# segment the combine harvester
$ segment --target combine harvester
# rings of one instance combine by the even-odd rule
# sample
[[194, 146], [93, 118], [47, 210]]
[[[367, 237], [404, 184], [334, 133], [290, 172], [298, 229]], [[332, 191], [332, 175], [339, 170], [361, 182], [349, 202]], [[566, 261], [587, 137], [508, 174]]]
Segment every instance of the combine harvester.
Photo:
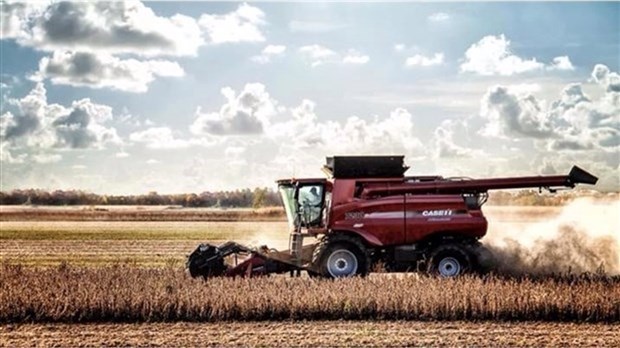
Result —
[[488, 223], [481, 210], [488, 197], [488, 190], [527, 188], [537, 188], [553, 192], [562, 187], [572, 188], [577, 184], [596, 184], [597, 178], [576, 166], [566, 175], [482, 179], [446, 178], [439, 176], [405, 176], [404, 156], [329, 156], [323, 169], [329, 178], [307, 179], [289, 179], [277, 181], [290, 228], [289, 250], [279, 251], [265, 247], [253, 248], [230, 241], [220, 245], [202, 244], [188, 257], [187, 266], [192, 277], [241, 276], [253, 276], [287, 272], [298, 276], [303, 269], [310, 275], [333, 278], [367, 275], [377, 264], [381, 264], [388, 272], [425, 271], [444, 277], [453, 277], [482, 270], [488, 253], [479, 241], [487, 232]]

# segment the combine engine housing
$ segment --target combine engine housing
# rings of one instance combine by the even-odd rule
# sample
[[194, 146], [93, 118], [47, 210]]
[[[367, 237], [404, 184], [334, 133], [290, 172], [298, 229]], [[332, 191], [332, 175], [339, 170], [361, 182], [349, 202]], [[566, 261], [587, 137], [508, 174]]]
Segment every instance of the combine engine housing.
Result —
[[[263, 248], [249, 248], [230, 241], [220, 246], [202, 245], [190, 257], [188, 267], [192, 276], [220, 276], [257, 275], [288, 272], [296, 275], [303, 269], [311, 275], [334, 277], [365, 275], [379, 263], [388, 271], [424, 270], [447, 277], [483, 269], [488, 254], [479, 241], [487, 232], [488, 223], [481, 209], [487, 198], [489, 190], [524, 188], [538, 188], [553, 192], [561, 188], [571, 188], [578, 184], [595, 184], [598, 178], [575, 166], [568, 175], [495, 178], [486, 179], [446, 178], [439, 176], [405, 176], [404, 156], [345, 156], [328, 158], [323, 169], [329, 178], [289, 179], [277, 181], [289, 222], [289, 250], [279, 252]], [[231, 266], [224, 265], [222, 260], [232, 254], [243, 254], [247, 256], [241, 263], [237, 262]]]

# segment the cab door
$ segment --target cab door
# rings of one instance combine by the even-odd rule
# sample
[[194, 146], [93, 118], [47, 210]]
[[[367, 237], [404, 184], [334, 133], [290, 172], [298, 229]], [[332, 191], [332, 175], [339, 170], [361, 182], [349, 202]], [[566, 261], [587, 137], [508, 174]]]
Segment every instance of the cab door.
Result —
[[296, 198], [299, 209], [299, 214], [301, 218], [302, 226], [307, 227], [321, 227], [323, 220], [325, 196], [326, 195], [325, 188], [323, 183], [315, 183], [311, 184], [302, 184], [298, 186], [297, 196]]

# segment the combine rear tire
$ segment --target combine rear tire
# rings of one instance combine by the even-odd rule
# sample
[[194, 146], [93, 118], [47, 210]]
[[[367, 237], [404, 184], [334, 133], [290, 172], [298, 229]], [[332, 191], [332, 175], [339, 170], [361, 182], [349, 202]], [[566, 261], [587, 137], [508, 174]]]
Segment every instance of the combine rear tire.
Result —
[[439, 245], [431, 254], [428, 266], [428, 270], [430, 274], [437, 275], [444, 278], [450, 278], [460, 276], [470, 272], [472, 267], [471, 256], [466, 247], [456, 244]]
[[369, 259], [363, 244], [356, 238], [344, 235], [325, 236], [315, 250], [313, 257], [313, 264], [317, 265], [321, 275], [330, 278], [340, 278], [356, 276], [366, 276], [369, 270]]

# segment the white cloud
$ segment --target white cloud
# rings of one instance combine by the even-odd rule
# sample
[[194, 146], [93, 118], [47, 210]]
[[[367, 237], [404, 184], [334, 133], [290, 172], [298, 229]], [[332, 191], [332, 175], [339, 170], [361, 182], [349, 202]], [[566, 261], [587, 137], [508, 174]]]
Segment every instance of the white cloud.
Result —
[[417, 66], [426, 67], [439, 65], [443, 64], [444, 60], [444, 53], [435, 53], [432, 57], [428, 57], [418, 54], [407, 58], [405, 62], [405, 67], [413, 67]]
[[476, 156], [482, 156], [483, 151], [470, 149], [456, 144], [454, 140], [455, 131], [460, 132], [467, 128], [467, 124], [462, 121], [450, 120], [446, 120], [441, 123], [441, 125], [435, 129], [434, 134], [435, 149], [434, 158], [466, 158]]
[[[489, 89], [483, 98], [481, 110], [481, 116], [488, 121], [481, 133], [498, 137], [529, 138], [539, 139], [550, 151], [566, 151], [597, 150], [605, 152], [617, 152], [620, 148], [620, 92], [613, 90], [608, 82], [603, 82], [601, 87], [605, 88], [604, 94], [598, 99], [594, 100], [583, 92], [581, 84], [575, 83], [567, 85], [562, 91], [559, 99], [549, 103], [538, 100], [533, 94], [513, 92], [509, 87], [497, 86]], [[597, 65], [593, 71], [594, 78], [602, 82], [604, 77], [616, 73], [601, 65]]]
[[286, 48], [286, 46], [282, 45], [269, 45], [265, 47], [262, 52], [264, 54], [273, 55], [277, 55], [282, 54], [285, 52]]
[[55, 51], [52, 56], [42, 58], [39, 64], [39, 76], [50, 79], [55, 84], [82, 86], [93, 88], [108, 88], [137, 93], [146, 92], [150, 83], [158, 76], [169, 77], [179, 77], [184, 75], [184, 71], [177, 63], [164, 60], [151, 60], [141, 61], [133, 59], [123, 60], [109, 55], [80, 52], [65, 52]]
[[145, 130], [136, 132], [130, 134], [129, 139], [134, 142], [139, 143], [143, 143], [147, 147], [153, 149], [168, 149], [185, 148], [191, 145], [190, 141], [179, 139], [175, 137], [172, 130], [168, 127], [152, 127]]
[[522, 83], [518, 84], [513, 84], [505, 86], [511, 91], [519, 95], [526, 95], [542, 91], [542, 86], [536, 83]]
[[313, 67], [323, 64], [326, 60], [337, 56], [336, 52], [330, 49], [320, 45], [316, 44], [310, 45], [303, 46], [299, 48], [299, 52], [303, 54], [310, 62]]
[[449, 20], [450, 19], [450, 15], [446, 13], [440, 12], [436, 12], [438, 13], [434, 13], [428, 17], [428, 20], [432, 22], [444, 22]]
[[33, 47], [38, 50], [53, 51], [97, 52], [109, 55], [132, 54], [143, 56], [197, 56], [198, 48], [207, 43], [213, 44], [266, 41], [261, 28], [267, 24], [264, 12], [258, 8], [247, 4], [240, 4], [236, 10], [222, 14], [202, 14], [198, 19], [180, 14], [169, 16], [160, 16], [140, 1], [131, 1], [93, 2], [60, 2], [27, 4], [9, 3], [2, 3], [1, 21], [2, 39], [15, 39], [20, 45]]
[[301, 52], [308, 55], [310, 58], [315, 59], [319, 59], [326, 58], [332, 56], [336, 54], [335, 52], [325, 47], [320, 45], [315, 44], [313, 45], [309, 45], [300, 47], [299, 50]]
[[266, 24], [264, 12], [258, 8], [244, 3], [242, 4], [233, 12], [221, 15], [203, 14], [199, 20], [199, 24], [204, 30], [209, 42], [215, 44], [245, 42], [264, 42], [265, 38], [260, 28]]
[[20, 164], [25, 162], [28, 156], [27, 154], [21, 154], [14, 156], [10, 147], [10, 143], [2, 141], [4, 142], [0, 142], [0, 162], [12, 164]]
[[394, 51], [399, 52], [401, 52], [405, 50], [406, 46], [404, 44], [400, 43], [393, 45]]
[[154, 159], [150, 159], [146, 161], [146, 164], [151, 165], [157, 164], [161, 163], [161, 161]]
[[370, 59], [370, 57], [354, 49], [349, 49], [343, 54], [339, 53], [321, 45], [314, 44], [300, 47], [298, 51], [300, 52], [305, 59], [309, 62], [312, 67], [315, 67], [327, 63], [338, 63], [345, 64], [362, 65], [368, 63]]
[[592, 80], [602, 86], [605, 87], [608, 92], [620, 92], [620, 75], [616, 72], [611, 72], [607, 66], [601, 64], [597, 64], [594, 68], [591, 74]]
[[347, 25], [339, 23], [333, 23], [318, 21], [304, 21], [294, 20], [289, 23], [289, 28], [292, 32], [311, 33], [325, 33], [344, 28]]
[[460, 72], [470, 72], [486, 76], [495, 75], [510, 76], [516, 74], [543, 69], [544, 65], [534, 58], [530, 59], [523, 59], [511, 53], [510, 46], [510, 42], [503, 34], [499, 36], [487, 36], [483, 38], [478, 42], [469, 47], [466, 52], [464, 61], [460, 66]]
[[3, 1], [0, 7], [0, 37], [3, 39], [13, 39], [27, 37], [29, 32], [28, 23], [35, 17], [41, 14], [46, 6], [44, 3], [35, 3], [13, 2]]
[[219, 135], [240, 135], [261, 134], [268, 125], [270, 117], [276, 114], [278, 110], [277, 102], [271, 98], [265, 89], [265, 86], [259, 83], [250, 83], [245, 85], [243, 90], [238, 94], [230, 87], [225, 87], [221, 91], [227, 101], [220, 109], [219, 112], [214, 112], [204, 113], [199, 106], [195, 113], [196, 118], [190, 128], [191, 132], [198, 135], [210, 134]]
[[542, 110], [541, 106], [535, 98], [530, 95], [523, 95], [504, 86], [494, 86], [489, 89], [483, 98], [482, 104], [481, 115], [489, 121], [482, 133], [485, 135], [503, 137], [514, 135], [539, 138], [546, 138], [552, 134], [552, 127], [550, 116]]
[[15, 108], [15, 113], [8, 111], [0, 116], [1, 130], [3, 141], [3, 149], [20, 149], [24, 150], [33, 149], [66, 148], [70, 149], [83, 148], [102, 148], [105, 144], [121, 142], [114, 128], [106, 127], [105, 124], [112, 119], [112, 108], [108, 106], [94, 103], [87, 99], [76, 100], [68, 107], [57, 104], [47, 104], [47, 92], [43, 84], [39, 82], [26, 96], [20, 99], [9, 99], [8, 104]]
[[568, 56], [560, 56], [553, 58], [552, 62], [548, 67], [549, 70], [557, 70], [570, 71], [575, 70], [575, 68], [570, 60]]
[[345, 153], [354, 154], [371, 153], [375, 154], [384, 153], [410, 153], [421, 152], [423, 147], [416, 135], [412, 116], [407, 110], [400, 108], [394, 109], [388, 117], [375, 117], [371, 122], [355, 116], [348, 117], [344, 122], [329, 121], [320, 123], [315, 113], [315, 102], [308, 100], [303, 100], [299, 106], [291, 110], [292, 118], [287, 121], [272, 125], [269, 130], [269, 135], [277, 140], [287, 139], [285, 143], [299, 149], [308, 149], [319, 150], [325, 153]]
[[258, 55], [251, 57], [251, 60], [258, 63], [263, 64], [269, 63], [274, 57], [285, 55], [284, 54], [286, 50], [286, 46], [282, 45], [267, 45], [262, 51], [260, 55]]
[[346, 64], [354, 64], [359, 65], [368, 63], [370, 59], [368, 55], [365, 55], [359, 52], [354, 50], [351, 50], [343, 57], [342, 62]]
[[15, 30], [11, 29], [12, 35], [21, 45], [30, 46], [40, 50], [68, 50], [88, 52], [102, 52], [108, 54], [129, 53], [147, 56], [162, 55], [173, 55], [177, 56], [196, 55], [198, 47], [204, 43], [200, 29], [195, 19], [179, 14], [168, 17], [157, 16], [151, 9], [138, 1], [128, 1], [124, 2], [53, 2], [35, 16], [22, 14], [20, 9], [14, 6], [2, 10], [8, 12], [5, 16], [19, 19], [19, 25], [11, 24], [11, 28], [20, 27], [19, 33], [15, 34]]

